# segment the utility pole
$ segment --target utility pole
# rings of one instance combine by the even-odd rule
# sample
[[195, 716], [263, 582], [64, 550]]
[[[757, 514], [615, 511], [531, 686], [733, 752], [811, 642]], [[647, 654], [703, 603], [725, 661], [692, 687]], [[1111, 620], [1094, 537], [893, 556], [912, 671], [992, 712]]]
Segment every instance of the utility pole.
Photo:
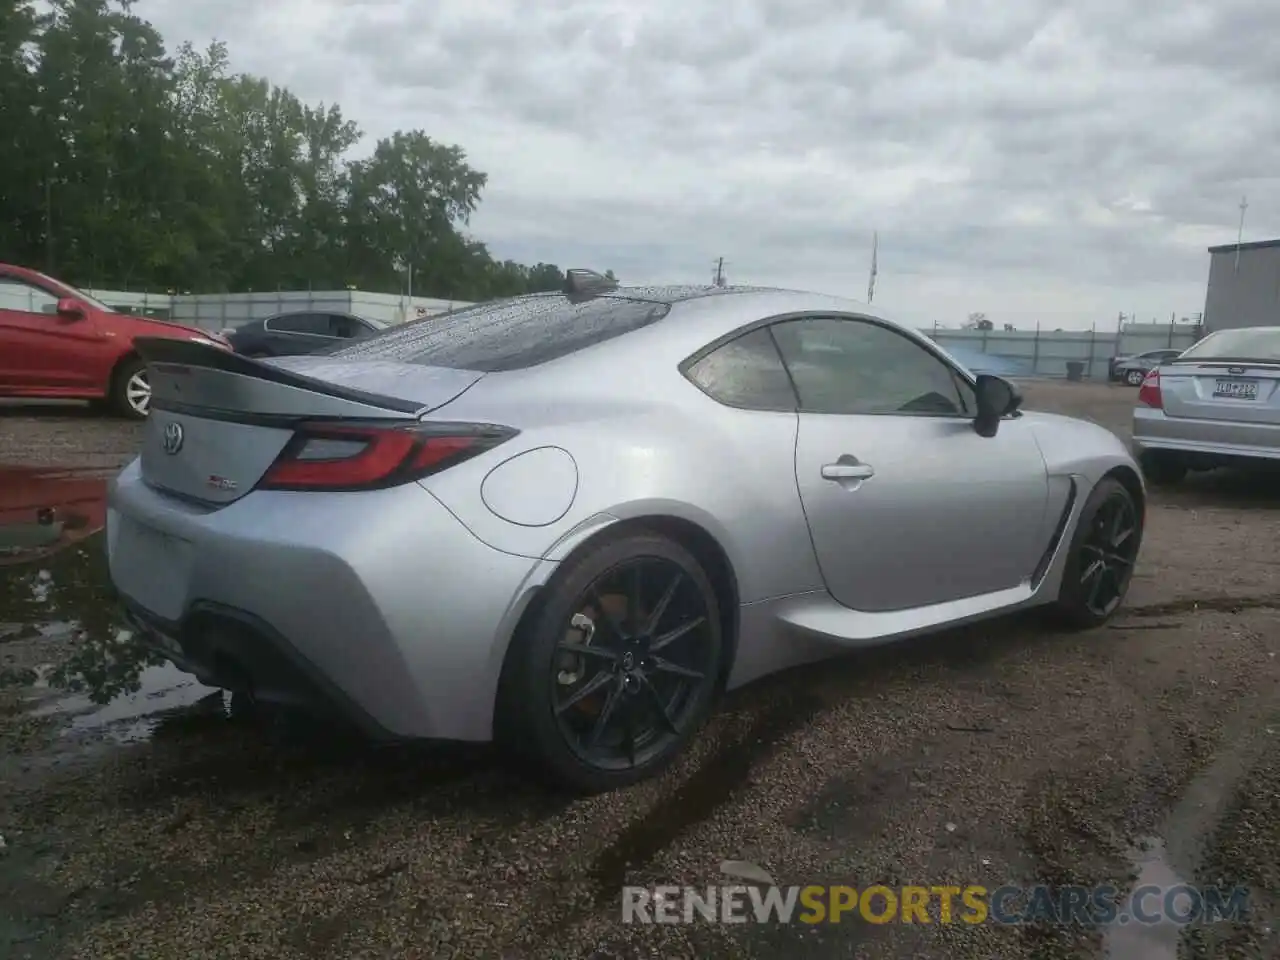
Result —
[[1242, 197], [1239, 207], [1240, 215], [1238, 229], [1238, 233], [1233, 272], [1238, 274], [1240, 255], [1240, 249], [1242, 238], [1245, 215], [1247, 208], [1247, 197]]
[[[54, 252], [54, 241], [52, 219], [52, 172], [46, 172], [45, 179], [44, 215], [46, 273], [51, 274], [56, 274]], [[56, 160], [51, 166], [52, 170], [56, 170]]]
[[723, 269], [724, 265], [724, 258], [720, 257], [718, 260], [714, 280], [714, 285], [717, 287], [725, 287], [725, 282]]
[[873, 246], [871, 258], [867, 299], [868, 305], [873, 301], [875, 284], [877, 272], [878, 232], [873, 232]]

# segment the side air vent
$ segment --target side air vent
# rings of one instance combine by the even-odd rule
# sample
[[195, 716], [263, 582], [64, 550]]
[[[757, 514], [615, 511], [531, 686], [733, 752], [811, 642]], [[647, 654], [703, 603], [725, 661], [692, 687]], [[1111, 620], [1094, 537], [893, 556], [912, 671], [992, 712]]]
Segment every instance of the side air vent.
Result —
[[1071, 485], [1065, 506], [1056, 527], [1055, 531], [1047, 548], [1034, 571], [1031, 584], [1033, 588], [1038, 588], [1046, 575], [1053, 558], [1064, 536], [1078, 496], [1078, 485], [1076, 479], [1071, 477]]

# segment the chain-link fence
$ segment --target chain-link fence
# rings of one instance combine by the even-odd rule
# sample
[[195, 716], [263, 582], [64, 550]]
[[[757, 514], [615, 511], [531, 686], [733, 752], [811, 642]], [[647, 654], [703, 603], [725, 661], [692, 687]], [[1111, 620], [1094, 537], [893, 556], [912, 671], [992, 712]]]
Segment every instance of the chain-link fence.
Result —
[[[465, 302], [421, 297], [409, 297], [348, 289], [328, 291], [285, 291], [225, 294], [179, 294], [104, 290], [89, 287], [79, 291], [82, 295], [109, 309], [133, 315], [181, 323], [216, 331], [282, 313], [307, 312], [349, 313], [375, 320], [393, 323], [451, 311], [469, 305]], [[17, 278], [0, 278], [0, 309], [49, 314], [56, 312], [58, 296]]]
[[1157, 349], [1187, 349], [1201, 338], [1199, 324], [1128, 324], [1120, 331], [1083, 330], [982, 330], [934, 328], [921, 330], [945, 349], [958, 348], [966, 353], [976, 352], [1007, 361], [1028, 376], [1063, 377], [1068, 374], [1067, 363], [1082, 363], [1084, 377], [1107, 381], [1111, 359], [1118, 356], [1130, 356]]

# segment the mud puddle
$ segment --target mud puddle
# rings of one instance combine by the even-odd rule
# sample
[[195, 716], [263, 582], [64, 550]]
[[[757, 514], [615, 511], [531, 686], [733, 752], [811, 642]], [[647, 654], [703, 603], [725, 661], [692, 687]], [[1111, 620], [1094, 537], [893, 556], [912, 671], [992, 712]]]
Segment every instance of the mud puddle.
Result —
[[1165, 843], [1160, 838], [1145, 838], [1129, 854], [1136, 878], [1130, 893], [1121, 904], [1117, 920], [1104, 929], [1104, 955], [1111, 960], [1178, 960], [1178, 949], [1184, 928], [1171, 914], [1185, 916], [1190, 914], [1196, 906], [1190, 893], [1174, 894], [1174, 890], [1188, 883], [1174, 869], [1167, 856]]
[[231, 716], [231, 694], [205, 686], [171, 664], [145, 667], [138, 675], [136, 692], [120, 694], [104, 704], [96, 703], [89, 693], [73, 693], [46, 700], [26, 713], [33, 718], [65, 717], [67, 722], [62, 731], [63, 736], [96, 735], [120, 744], [143, 742], [150, 739], [164, 723], [178, 715], [197, 711], [208, 716]]
[[80, 743], [128, 744], [151, 740], [165, 727], [191, 716], [231, 716], [230, 697], [206, 686], [141, 645], [123, 618], [109, 579], [102, 532], [106, 518], [108, 471], [0, 466], [0, 693], [8, 713], [44, 730], [44, 747], [36, 751], [49, 760], [76, 752]]
[[97, 532], [105, 525], [107, 482], [111, 472], [100, 470], [20, 467], [0, 465], [0, 567], [33, 561], [52, 554]]

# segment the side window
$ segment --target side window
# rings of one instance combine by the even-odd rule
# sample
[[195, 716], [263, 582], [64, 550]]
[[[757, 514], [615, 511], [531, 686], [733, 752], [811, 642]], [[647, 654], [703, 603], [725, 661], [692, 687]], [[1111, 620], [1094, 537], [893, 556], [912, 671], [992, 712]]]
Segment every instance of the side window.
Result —
[[784, 365], [768, 329], [760, 328], [726, 343], [697, 361], [687, 369], [686, 376], [705, 393], [719, 402], [734, 407], [775, 411], [795, 411], [796, 398]]
[[59, 297], [40, 288], [13, 277], [0, 277], [0, 309], [34, 313], [55, 314]]
[[355, 338], [367, 335], [367, 328], [359, 321], [354, 318], [343, 315], [330, 315], [329, 335], [339, 338], [348, 339]]
[[329, 316], [322, 314], [298, 313], [280, 315], [270, 318], [266, 325], [269, 331], [281, 333], [292, 333], [327, 336], [331, 335]]
[[970, 416], [976, 407], [970, 388], [943, 361], [906, 336], [880, 324], [856, 319], [816, 318], [781, 322], [772, 328], [799, 395], [802, 412], [875, 415], [908, 414], [943, 416]]

